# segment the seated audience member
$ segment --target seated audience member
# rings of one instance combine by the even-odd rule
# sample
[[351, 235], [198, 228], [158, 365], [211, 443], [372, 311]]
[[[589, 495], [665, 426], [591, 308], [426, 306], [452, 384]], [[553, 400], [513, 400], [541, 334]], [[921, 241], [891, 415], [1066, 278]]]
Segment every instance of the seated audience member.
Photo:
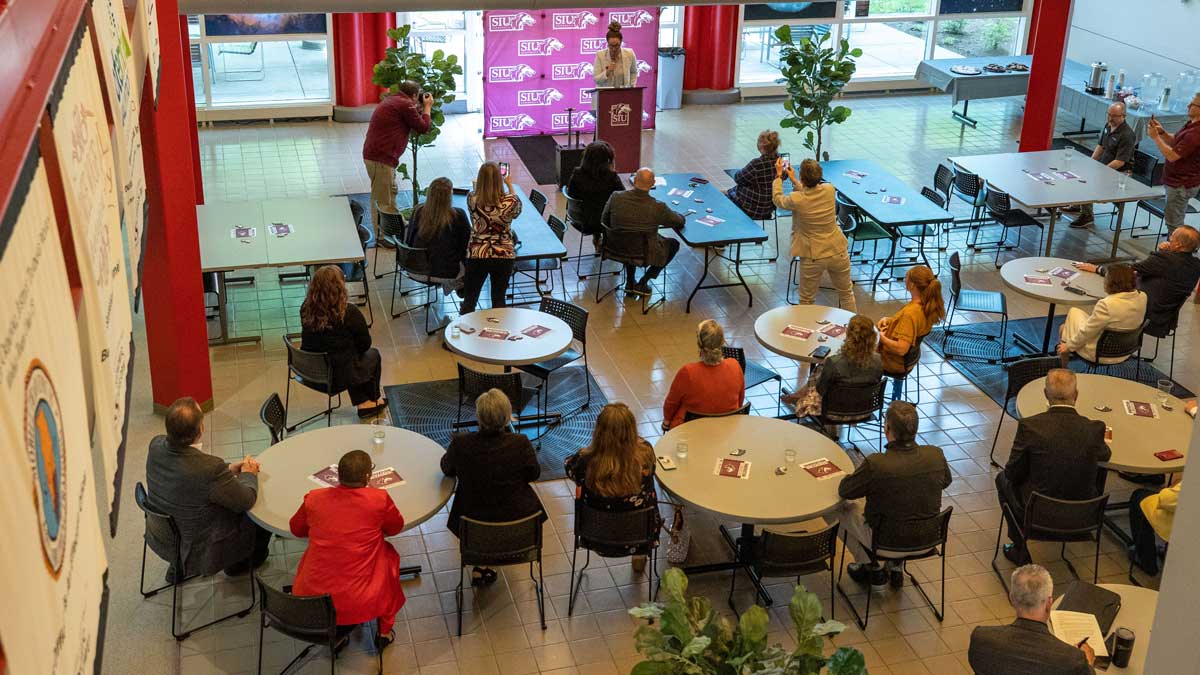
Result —
[[[1101, 131], [1097, 144], [1090, 157], [1116, 171], [1130, 172], [1138, 142], [1137, 135], [1126, 121], [1126, 108], [1124, 102], [1115, 102], [1108, 107], [1106, 124]], [[1085, 228], [1091, 226], [1094, 220], [1093, 204], [1089, 203], [1063, 209], [1066, 213], [1077, 212], [1081, 214], [1069, 226], [1073, 228]]]
[[511, 173], [502, 177], [497, 163], [489, 161], [480, 166], [473, 191], [467, 197], [472, 227], [468, 245], [461, 315], [475, 311], [484, 282], [490, 280], [490, 293], [492, 308], [506, 307], [506, 293], [515, 263], [515, 237], [511, 224], [522, 212], [522, 202], [512, 186]]
[[312, 490], [306, 494], [300, 507], [290, 520], [289, 527], [294, 536], [308, 539], [308, 545], [299, 563], [291, 593], [297, 596], [331, 595], [339, 626], [351, 626], [379, 619], [380, 650], [395, 640], [393, 627], [397, 613], [406, 602], [399, 578], [400, 559], [396, 549], [384, 538], [398, 535], [404, 529], [404, 520], [387, 491], [367, 486], [374, 468], [370, 455], [361, 450], [353, 450], [343, 455], [338, 463], [339, 486]]
[[[1146, 317], [1147, 295], [1136, 288], [1136, 280], [1133, 268], [1125, 263], [1107, 266], [1104, 283], [1105, 297], [1098, 300], [1090, 315], [1075, 307], [1070, 307], [1060, 331], [1061, 341], [1056, 348], [1065, 368], [1071, 352], [1088, 361], [1096, 361], [1096, 349], [1100, 335], [1105, 330], [1133, 330], [1138, 328]], [[1100, 362], [1105, 365], [1122, 362], [1122, 358], [1104, 358]]]
[[635, 175], [632, 189], [613, 194], [603, 209], [601, 223], [610, 233], [606, 248], [616, 251], [639, 253], [641, 249], [642, 234], [650, 234], [650, 247], [646, 254], [647, 268], [640, 280], [635, 281], [635, 267], [626, 264], [626, 291], [633, 294], [648, 295], [650, 291], [648, 282], [656, 278], [678, 252], [680, 245], [678, 240], [657, 234], [660, 227], [670, 227], [677, 230], [685, 225], [684, 216], [672, 210], [666, 204], [649, 195], [655, 184], [655, 175], [650, 168], [640, 168]]
[[[479, 428], [477, 432], [454, 434], [440, 467], [445, 475], [458, 478], [446, 528], [458, 536], [462, 517], [488, 522], [505, 522], [519, 520], [543, 511], [542, 504], [530, 484], [540, 476], [540, 467], [534, 447], [524, 434], [510, 432], [508, 428], [512, 418], [512, 406], [506, 394], [498, 389], [491, 389], [476, 398], [475, 408]], [[497, 578], [496, 571], [486, 568], [475, 567], [472, 572], [472, 585], [493, 583]]]
[[462, 288], [464, 276], [464, 262], [471, 233], [469, 220], [465, 211], [452, 205], [453, 187], [449, 179], [440, 176], [430, 183], [424, 200], [414, 211], [407, 232], [407, 244], [412, 247], [426, 249], [430, 268], [426, 276], [431, 281], [440, 282], [446, 292]]
[[[1176, 327], [1179, 311], [1200, 281], [1200, 262], [1195, 253], [1200, 244], [1200, 235], [1194, 227], [1184, 225], [1171, 232], [1169, 240], [1162, 243], [1145, 258], [1132, 264], [1133, 269], [1137, 274], [1137, 286], [1147, 295], [1145, 319], [1149, 321], [1146, 334], [1156, 337], [1164, 337]], [[1083, 271], [1106, 274], [1106, 267], [1087, 263], [1076, 263], [1075, 267]]]
[[813, 304], [823, 275], [828, 275], [834, 288], [838, 292], [840, 308], [852, 312], [857, 312], [852, 280], [847, 238], [837, 223], [835, 189], [832, 184], [824, 182], [820, 164], [812, 159], [804, 159], [800, 166], [800, 178], [798, 182], [794, 167], [787, 167], [787, 176], [794, 187], [790, 195], [783, 192], [783, 163], [781, 159], [776, 162], [775, 176], [772, 185], [773, 202], [778, 207], [792, 211], [791, 257], [800, 259], [798, 290], [800, 304]]
[[705, 320], [698, 325], [697, 334], [700, 361], [686, 364], [677, 372], [663, 406], [663, 430], [669, 429], [683, 423], [687, 411], [706, 414], [718, 414], [738, 409], [744, 402], [745, 395], [744, 375], [736, 359], [723, 357], [723, 348], [725, 343], [723, 329], [715, 320]]
[[[203, 420], [204, 414], [194, 399], [185, 396], [172, 403], [165, 415], [165, 435], [159, 435], [150, 442], [146, 465], [147, 503], [154, 510], [173, 517], [179, 529], [184, 571], [169, 567], [166, 578], [169, 583], [194, 575], [210, 575], [222, 570], [229, 576], [243, 575], [262, 565], [267, 559], [271, 534], [251, 521], [245, 513], [256, 503], [259, 465], [251, 456], [231, 464], [202, 451]], [[155, 553], [168, 562], [175, 560], [174, 542], [156, 538], [154, 532], [147, 530], [146, 541]]]
[[[636, 418], [624, 403], [613, 403], [605, 406], [598, 415], [591, 444], [565, 460], [566, 473], [576, 485], [576, 498], [597, 509], [610, 512], [631, 511], [657, 506], [654, 477], [656, 463], [652, 447], [637, 434]], [[605, 555], [616, 556], [633, 555], [632, 565], [635, 572], [640, 574], [645, 568], [649, 547], [638, 547], [625, 550], [597, 551]]]
[[[832, 421], [846, 421], [836, 419], [836, 415], [824, 414], [824, 401], [831, 390], [845, 386], [859, 386], [878, 383], [883, 376], [882, 361], [877, 349], [878, 343], [875, 327], [870, 319], [861, 315], [855, 315], [848, 324], [843, 344], [839, 350], [826, 358], [816, 372], [815, 377], [809, 384], [817, 394], [821, 404], [820, 408], [812, 410], [802, 410], [805, 400], [804, 390], [793, 396], [797, 406], [797, 413], [803, 415], [824, 415]], [[825, 429], [835, 438], [838, 432], [836, 426]]]
[[328, 353], [332, 369], [334, 389], [346, 388], [352, 403], [357, 407], [360, 419], [384, 412], [387, 402], [380, 392], [381, 358], [379, 350], [372, 347], [372, 338], [364, 317], [357, 307], [347, 302], [348, 294], [341, 271], [335, 266], [327, 265], [318, 269], [310, 281], [306, 297], [300, 309], [302, 330], [300, 347], [303, 351]]
[[772, 202], [772, 182], [775, 176], [780, 140], [778, 132], [764, 129], [758, 136], [757, 147], [760, 156], [751, 160], [734, 175], [735, 186], [727, 191], [726, 195], [750, 218], [756, 220], [771, 219], [775, 214], [775, 206]]
[[999, 498], [1015, 519], [1008, 522], [1008, 534], [1013, 543], [1004, 545], [1004, 555], [1015, 564], [1022, 565], [1030, 561], [1024, 542], [1017, 532], [1017, 527], [1024, 525], [1025, 506], [1034, 491], [1049, 497], [1065, 500], [1084, 500], [1096, 497], [1101, 493], [1098, 483], [1098, 463], [1109, 460], [1112, 452], [1105, 441], [1105, 423], [1087, 418], [1076, 411], [1075, 404], [1078, 395], [1076, 375], [1068, 369], [1053, 369], [1046, 376], [1044, 393], [1049, 406], [1048, 411], [1020, 419], [1009, 460], [995, 479]]
[[1182, 483], [1178, 482], [1157, 492], [1142, 488], [1134, 490], [1129, 499], [1130, 526], [1133, 543], [1129, 550], [1130, 558], [1142, 571], [1151, 576], [1156, 576], [1159, 572], [1156, 536], [1164, 541], [1169, 541]]
[[[935, 324], [945, 318], [945, 312], [940, 281], [927, 266], [919, 265], [909, 269], [905, 276], [906, 289], [910, 295], [910, 302], [901, 308], [894, 317], [881, 318], [877, 324], [880, 334], [880, 349], [884, 373], [888, 375], [906, 375], [910, 369], [905, 366], [905, 356], [915, 345], [918, 339], [927, 335]], [[901, 379], [894, 379], [892, 399], [899, 398], [903, 389]]]
[[592, 235], [594, 245], [601, 230], [601, 217], [608, 200], [613, 193], [625, 191], [625, 187], [621, 179], [614, 169], [614, 153], [612, 148], [606, 141], [594, 141], [586, 147], [580, 165], [573, 171], [567, 186], [567, 192], [574, 202], [568, 204], [567, 217], [579, 227], [584, 235]]
[[839, 496], [845, 500], [841, 520], [845, 541], [856, 561], [848, 566], [847, 571], [854, 581], [861, 583], [869, 580], [872, 586], [882, 587], [889, 579], [892, 586], [900, 587], [904, 581], [901, 566], [889, 563], [887, 569], [870, 560], [868, 549], [872, 544], [873, 530], [879, 527], [883, 520], [900, 521], [936, 516], [941, 510], [942, 491], [951, 484], [952, 476], [942, 450], [937, 446], [916, 444], [919, 418], [917, 410], [912, 404], [902, 401], [893, 401], [886, 412], [884, 429], [887, 442], [885, 452], [869, 454], [861, 465], [839, 485]]
[[1030, 564], [1014, 569], [1010, 579], [1009, 600], [1017, 615], [1014, 622], [1004, 626], [978, 626], [972, 631], [968, 653], [969, 664], [976, 675], [1093, 675], [1094, 651], [1087, 643], [1077, 646], [1064, 642], [1051, 633], [1048, 624], [1051, 608], [1054, 602], [1053, 581], [1049, 573], [1040, 565]]

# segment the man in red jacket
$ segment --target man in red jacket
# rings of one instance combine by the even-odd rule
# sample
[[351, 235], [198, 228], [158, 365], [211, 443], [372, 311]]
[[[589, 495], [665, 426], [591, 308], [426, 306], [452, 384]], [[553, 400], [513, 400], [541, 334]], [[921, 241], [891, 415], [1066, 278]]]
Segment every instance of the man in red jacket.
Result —
[[[427, 132], [431, 125], [430, 112], [433, 105], [432, 94], [421, 93], [418, 85], [410, 80], [399, 84], [399, 92], [387, 96], [375, 109], [370, 120], [363, 147], [363, 159], [371, 185], [371, 197], [377, 238], [382, 229], [382, 219], [387, 219], [392, 226], [391, 231], [399, 232], [401, 223], [396, 201], [395, 173], [400, 157], [407, 148], [410, 132], [421, 134]], [[418, 111], [418, 97], [422, 109]]]

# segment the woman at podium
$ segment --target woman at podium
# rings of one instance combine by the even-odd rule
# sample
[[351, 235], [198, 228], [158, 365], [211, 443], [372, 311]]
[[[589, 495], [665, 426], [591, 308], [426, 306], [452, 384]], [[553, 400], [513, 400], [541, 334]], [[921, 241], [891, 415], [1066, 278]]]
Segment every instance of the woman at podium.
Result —
[[632, 49], [622, 47], [623, 41], [620, 24], [616, 21], [612, 21], [609, 25], [606, 37], [608, 45], [606, 49], [600, 51], [596, 54], [594, 66], [594, 80], [597, 87], [632, 87], [637, 85], [637, 57]]

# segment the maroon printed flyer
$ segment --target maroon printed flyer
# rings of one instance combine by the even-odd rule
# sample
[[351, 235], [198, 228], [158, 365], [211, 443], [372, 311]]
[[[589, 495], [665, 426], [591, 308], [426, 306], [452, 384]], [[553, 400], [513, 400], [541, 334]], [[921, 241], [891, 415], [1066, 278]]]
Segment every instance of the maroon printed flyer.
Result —
[[509, 335], [509, 331], [503, 329], [493, 328], [484, 328], [479, 331], [479, 337], [488, 339], [499, 340], [503, 340], [507, 339]]
[[820, 329], [821, 333], [829, 337], [836, 338], [843, 336], [846, 332], [846, 327], [839, 324], [831, 323]]
[[826, 480], [843, 473], [842, 469], [826, 458], [821, 458], [800, 465], [808, 473], [818, 480]]
[[1158, 414], [1154, 406], [1148, 402], [1124, 400], [1123, 404], [1126, 414], [1141, 417], [1157, 418]]
[[1024, 280], [1025, 284], [1048, 286], [1052, 285], [1052, 280], [1047, 276], [1024, 275]]
[[532, 338], [538, 338], [547, 333], [551, 330], [543, 325], [534, 325], [521, 330], [522, 334]]
[[786, 336], [801, 339], [807, 339], [812, 336], [813, 331], [810, 329], [788, 324], [781, 333]]
[[[405, 481], [399, 473], [391, 467], [376, 469], [372, 474], [367, 486], [382, 489], [387, 489], [405, 484]], [[332, 464], [317, 471], [308, 478], [322, 487], [336, 487], [340, 485], [337, 464]]]
[[718, 458], [714, 471], [714, 475], [725, 477], [748, 479], [750, 474], [751, 461], [726, 458]]

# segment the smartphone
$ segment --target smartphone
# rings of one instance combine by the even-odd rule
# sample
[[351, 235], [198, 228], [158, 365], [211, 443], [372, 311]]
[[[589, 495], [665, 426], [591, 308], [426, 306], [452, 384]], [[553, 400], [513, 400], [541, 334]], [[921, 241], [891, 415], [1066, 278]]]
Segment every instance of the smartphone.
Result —
[[505, 162], [499, 162], [499, 168], [501, 177], [507, 177], [509, 172], [509, 163]]
[[677, 466], [672, 458], [668, 456], [662, 455], [657, 458], [662, 470], [667, 471], [675, 470]]
[[809, 355], [815, 358], [825, 358], [829, 354], [831, 350], [829, 346], [825, 345], [820, 345], [813, 350]]
[[785, 173], [790, 167], [790, 153], [780, 153], [779, 156], [782, 161], [782, 168]]

